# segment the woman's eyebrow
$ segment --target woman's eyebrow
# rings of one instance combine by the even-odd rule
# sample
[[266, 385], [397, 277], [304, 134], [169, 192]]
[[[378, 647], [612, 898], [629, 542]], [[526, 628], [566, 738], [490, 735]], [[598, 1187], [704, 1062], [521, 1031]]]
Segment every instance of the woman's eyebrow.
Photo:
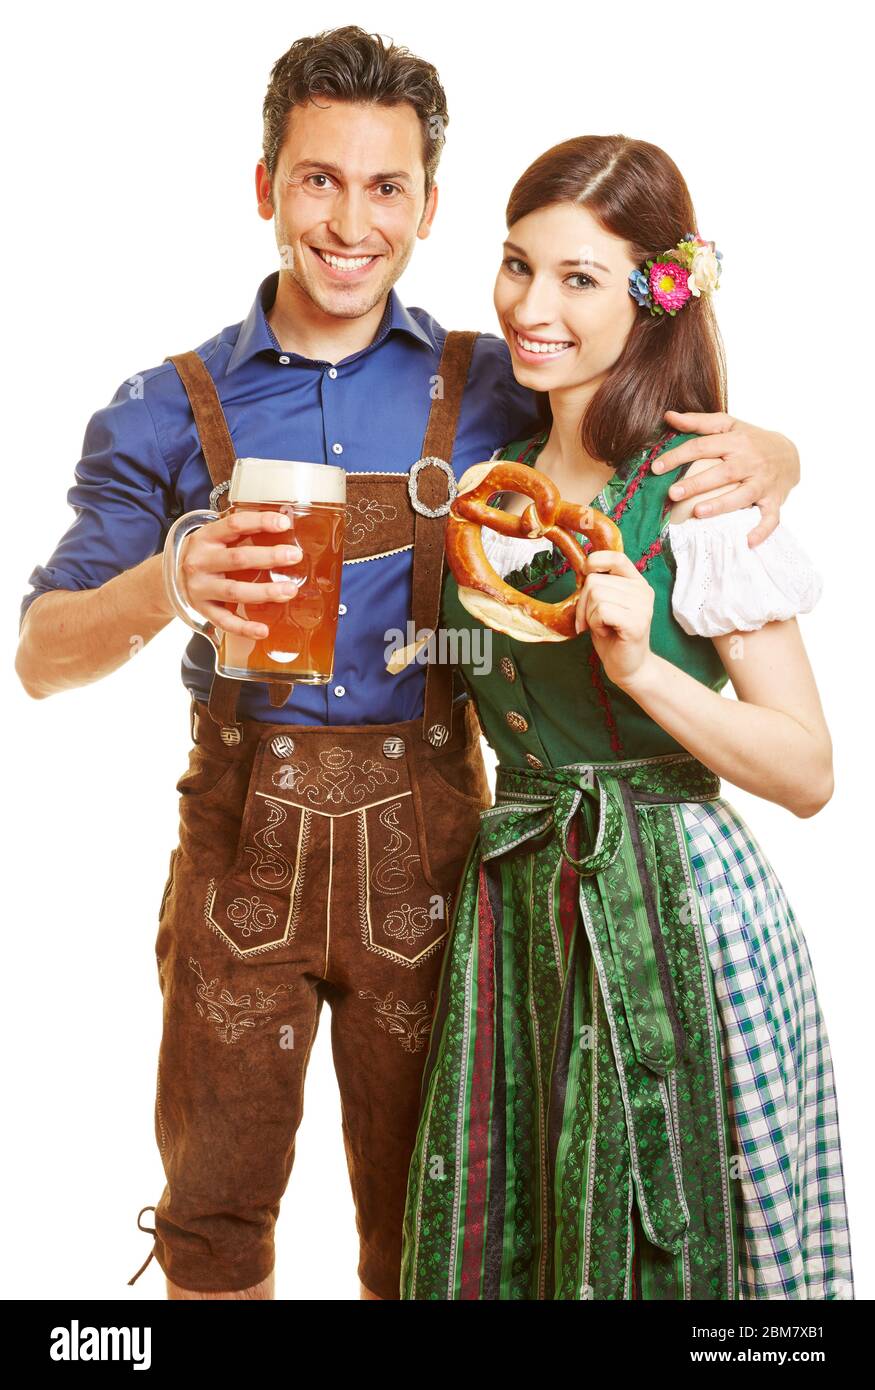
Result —
[[[608, 267], [587, 258], [588, 259], [564, 260], [559, 263], [560, 267], [565, 267], [588, 266], [599, 270], [607, 274], [611, 273]], [[505, 241], [504, 248], [507, 250], [518, 253], [525, 258], [526, 254], [523, 248], [510, 241]]]
[[587, 258], [574, 260], [565, 260], [559, 263], [561, 267], [566, 267], [585, 266], [597, 269], [607, 274], [611, 273], [608, 267]]

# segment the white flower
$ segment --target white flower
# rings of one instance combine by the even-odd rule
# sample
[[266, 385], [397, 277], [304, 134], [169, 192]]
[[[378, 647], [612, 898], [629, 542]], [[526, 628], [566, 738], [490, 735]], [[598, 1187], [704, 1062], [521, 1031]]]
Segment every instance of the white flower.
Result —
[[713, 249], [708, 246], [698, 247], [693, 257], [691, 269], [688, 279], [688, 286], [692, 294], [697, 297], [703, 292], [710, 292], [717, 288], [721, 269], [720, 263]]

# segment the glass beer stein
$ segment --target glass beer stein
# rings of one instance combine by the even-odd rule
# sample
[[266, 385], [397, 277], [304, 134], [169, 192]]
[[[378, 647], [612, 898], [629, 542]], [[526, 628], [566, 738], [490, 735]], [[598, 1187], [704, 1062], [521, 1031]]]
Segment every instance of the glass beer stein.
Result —
[[297, 585], [296, 592], [283, 602], [221, 604], [244, 619], [264, 624], [270, 630], [266, 636], [254, 638], [214, 628], [181, 595], [178, 572], [180, 549], [187, 534], [210, 521], [218, 520], [221, 514], [207, 509], [181, 515], [171, 526], [164, 547], [164, 583], [176, 613], [196, 631], [209, 638], [216, 649], [216, 672], [238, 680], [324, 684], [332, 678], [342, 570], [347, 473], [339, 467], [298, 461], [246, 458], [237, 460], [229, 483], [229, 511], [275, 511], [290, 516], [290, 529], [243, 534], [233, 545], [270, 546], [298, 543], [304, 555], [298, 563], [277, 568], [228, 571], [234, 581], [264, 583], [283, 580]]

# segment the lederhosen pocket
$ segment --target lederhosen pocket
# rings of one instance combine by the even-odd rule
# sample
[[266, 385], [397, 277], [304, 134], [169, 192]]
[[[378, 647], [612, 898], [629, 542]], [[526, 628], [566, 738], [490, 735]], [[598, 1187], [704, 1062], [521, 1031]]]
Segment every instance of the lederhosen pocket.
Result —
[[[472, 709], [458, 710], [456, 727], [449, 743], [438, 750], [421, 739], [418, 726], [409, 742], [408, 769], [410, 796], [401, 808], [389, 807], [370, 819], [368, 829], [371, 846], [381, 830], [395, 831], [395, 841], [371, 870], [369, 881], [371, 948], [413, 967], [429, 957], [449, 935], [453, 906], [464, 864], [479, 831], [481, 809], [492, 802], [479, 745], [479, 730]], [[388, 896], [393, 884], [392, 875], [409, 862], [408, 877], [416, 876], [416, 884], [402, 889], [398, 882], [395, 902]]]
[[362, 807], [356, 814], [358, 913], [362, 944], [370, 952], [413, 970], [426, 960], [443, 944], [448, 932], [447, 907], [426, 874], [408, 764], [405, 759], [401, 781], [394, 796]]
[[245, 959], [284, 947], [294, 939], [307, 864], [307, 852], [311, 815], [295, 794], [297, 774], [294, 758], [280, 760], [268, 739], [260, 739], [251, 768], [236, 853], [230, 868], [209, 881], [204, 911], [207, 922], [237, 956]]

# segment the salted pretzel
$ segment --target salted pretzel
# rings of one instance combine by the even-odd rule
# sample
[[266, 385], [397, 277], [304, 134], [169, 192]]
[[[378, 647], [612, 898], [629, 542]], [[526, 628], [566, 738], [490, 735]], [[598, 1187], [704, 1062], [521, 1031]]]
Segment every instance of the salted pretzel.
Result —
[[[575, 609], [587, 573], [586, 554], [572, 532], [585, 535], [597, 550], [623, 551], [621, 531], [607, 516], [595, 509], [564, 501], [554, 483], [543, 473], [527, 465], [511, 461], [473, 465], [460, 479], [457, 494], [449, 509], [445, 539], [447, 563], [458, 584], [459, 600], [468, 612], [487, 626], [526, 642], [562, 641], [575, 637]], [[501, 578], [487, 560], [480, 531], [483, 525], [508, 536], [550, 539], [567, 559], [577, 579], [574, 592], [561, 601], [549, 603], [514, 589]], [[520, 516], [488, 505], [491, 495], [507, 489], [532, 499]]]

